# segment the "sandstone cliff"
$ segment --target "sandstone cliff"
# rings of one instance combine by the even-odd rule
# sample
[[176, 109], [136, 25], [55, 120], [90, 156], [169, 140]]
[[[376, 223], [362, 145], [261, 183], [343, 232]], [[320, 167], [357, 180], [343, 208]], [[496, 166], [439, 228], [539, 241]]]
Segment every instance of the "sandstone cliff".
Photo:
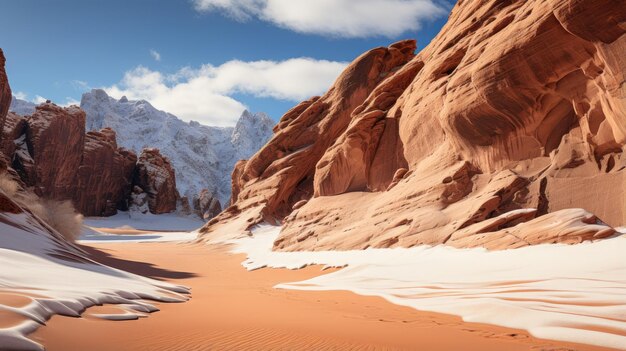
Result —
[[[9, 109], [12, 97], [12, 95], [10, 87], [5, 69], [5, 63], [6, 61], [2, 49], [0, 49], [0, 127], [4, 126], [5, 118]], [[2, 140], [2, 136], [0, 136], [0, 141]]]
[[127, 210], [127, 201], [131, 191], [131, 187], [137, 159], [135, 154], [124, 149], [117, 149], [115, 131], [106, 128], [98, 132], [93, 131], [86, 134], [82, 161], [77, 173], [78, 183], [74, 195], [74, 202], [82, 212], [100, 216], [108, 216], [116, 214], [118, 209]]
[[78, 181], [78, 170], [82, 161], [85, 136], [84, 129], [85, 113], [77, 107], [62, 108], [51, 103], [45, 103], [38, 106], [35, 112], [30, 116], [26, 118], [25, 145], [29, 156], [32, 161], [32, 167], [22, 167], [17, 170], [24, 174], [23, 178], [27, 186], [33, 187], [35, 192], [38, 196], [60, 200], [68, 200], [72, 198]]
[[618, 0], [459, 0], [439, 35], [423, 50], [415, 56], [415, 41], [405, 41], [364, 53], [347, 68], [324, 96], [304, 101], [283, 116], [268, 144], [249, 160], [237, 164], [233, 173], [232, 205], [203, 229], [207, 237], [218, 227], [244, 222], [246, 228], [263, 221], [283, 222], [283, 229], [273, 248], [280, 250], [311, 250], [446, 244], [462, 247], [510, 248], [534, 244], [558, 242], [570, 243], [610, 236], [615, 232], [601, 222], [614, 226], [626, 225], [626, 158], [622, 157], [626, 139], [626, 92], [624, 88], [626, 65], [626, 7]]
[[[3, 128], [3, 138], [0, 142], [0, 148], [5, 164], [3, 170], [10, 171], [13, 178], [42, 198], [58, 200], [71, 200], [78, 212], [88, 216], [113, 216], [118, 210], [127, 210], [133, 186], [138, 185], [149, 189], [150, 205], [147, 209], [154, 213], [162, 213], [175, 211], [178, 194], [175, 188], [174, 171], [166, 160], [161, 157], [145, 157], [139, 161], [133, 152], [117, 146], [115, 131], [109, 128], [85, 133], [85, 112], [74, 106], [64, 108], [51, 103], [45, 103], [37, 106], [31, 116], [23, 117], [13, 113], [9, 113]], [[145, 155], [158, 154], [158, 150], [150, 150]], [[161, 174], [166, 174], [162, 183]], [[160, 168], [166, 166], [163, 173]]]

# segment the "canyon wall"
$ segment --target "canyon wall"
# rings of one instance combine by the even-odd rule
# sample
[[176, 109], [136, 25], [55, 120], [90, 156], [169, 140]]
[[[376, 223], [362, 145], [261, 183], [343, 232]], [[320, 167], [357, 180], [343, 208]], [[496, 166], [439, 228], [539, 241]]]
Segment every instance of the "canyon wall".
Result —
[[[116, 214], [118, 210], [128, 210], [133, 185], [145, 186], [144, 181], [150, 181], [152, 185], [164, 183], [168, 185], [150, 189], [150, 197], [159, 201], [150, 201], [147, 210], [153, 213], [163, 213], [175, 211], [178, 195], [176, 191], [174, 170], [170, 166], [166, 173], [152, 172], [170, 161], [162, 157], [139, 160], [133, 152], [117, 146], [115, 131], [109, 128], [85, 133], [85, 112], [76, 106], [62, 107], [48, 102], [38, 105], [30, 116], [23, 117], [13, 113], [8, 113], [0, 142], [0, 149], [11, 172], [16, 172], [16, 180], [42, 198], [58, 200], [71, 200], [77, 211], [87, 216], [108, 216]], [[158, 181], [152, 181], [158, 174]]]
[[312, 250], [447, 244], [459, 247], [511, 248], [535, 244], [560, 242], [571, 243], [611, 236], [615, 232], [607, 226], [626, 225], [626, 158], [622, 155], [626, 140], [626, 97], [624, 73], [626, 69], [626, 7], [618, 0], [459, 0], [438, 36], [423, 50], [415, 55], [415, 42], [409, 40], [366, 52], [349, 65], [325, 95], [304, 101], [285, 114], [275, 128], [273, 138], [253, 157], [237, 164], [232, 174], [232, 205], [201, 230], [207, 239], [219, 228], [238, 222], [243, 230], [263, 221], [282, 223], [283, 229], [273, 248], [277, 250]]

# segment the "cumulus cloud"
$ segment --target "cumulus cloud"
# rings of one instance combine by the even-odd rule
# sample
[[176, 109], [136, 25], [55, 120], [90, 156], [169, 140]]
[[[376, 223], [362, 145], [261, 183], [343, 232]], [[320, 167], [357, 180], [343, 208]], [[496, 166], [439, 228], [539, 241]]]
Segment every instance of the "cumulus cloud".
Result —
[[203, 12], [218, 11], [238, 20], [243, 21], [255, 17], [281, 27], [299, 32], [344, 37], [367, 37], [378, 36], [395, 37], [407, 31], [419, 30], [422, 22], [445, 16], [448, 12], [447, 6], [437, 0], [304, 0], [192, 0], [196, 10]]
[[[23, 92], [19, 91], [15, 93], [14, 92], [13, 96], [18, 99], [34, 103], [38, 105], [47, 101], [48, 99], [44, 97], [36, 94], [34, 98], [30, 99], [28, 94]], [[58, 102], [59, 105], [63, 107], [67, 107], [71, 105], [75, 105], [79, 106], [81, 102], [74, 98], [69, 96], [65, 98], [65, 103]]]
[[155, 50], [153, 49], [150, 50], [150, 55], [152, 56], [155, 61], [161, 61], [161, 54]]
[[171, 74], [166, 74], [140, 66], [126, 73], [120, 83], [104, 89], [112, 96], [118, 98], [125, 96], [130, 99], [144, 99], [150, 101], [155, 107], [169, 112], [185, 120], [195, 120], [209, 125], [228, 126], [233, 125], [246, 106], [232, 97], [233, 94], [245, 94], [257, 97], [266, 97], [296, 102], [325, 92], [348, 63], [304, 58], [295, 58], [283, 61], [256, 61], [248, 62], [233, 60], [218, 66], [207, 64], [196, 69], [187, 67]]
[[15, 98], [22, 100], [26, 100], [27, 98], [27, 94], [23, 92], [19, 92], [19, 91], [12, 94], [16, 97]]
[[71, 97], [66, 97], [66, 101], [63, 105], [62, 103], [61, 106], [66, 107], [73, 105], [80, 106], [80, 101], [77, 100]]

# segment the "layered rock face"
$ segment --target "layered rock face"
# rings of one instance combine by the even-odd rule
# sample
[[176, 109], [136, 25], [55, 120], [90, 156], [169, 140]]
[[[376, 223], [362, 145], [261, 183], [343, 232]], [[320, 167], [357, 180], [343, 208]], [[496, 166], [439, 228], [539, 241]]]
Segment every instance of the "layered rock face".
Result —
[[[175, 172], [168, 158], [163, 156], [158, 149], [153, 148], [149, 148], [143, 150], [138, 158], [134, 175], [134, 184], [142, 190], [146, 195], [148, 207], [151, 213], [156, 214], [166, 213], [175, 211], [177, 202], [179, 196], [176, 187], [176, 181]], [[139, 198], [141, 192], [137, 190]]]
[[12, 160], [12, 166], [18, 173], [25, 186], [31, 188], [40, 197], [58, 200], [71, 200], [78, 211], [85, 215], [94, 216], [106, 216], [115, 214], [117, 210], [127, 208], [126, 200], [130, 193], [136, 159], [134, 154], [122, 149], [117, 148], [114, 131], [107, 129], [98, 132], [84, 133], [85, 113], [78, 107], [63, 108], [51, 103], [46, 103], [38, 106], [31, 116], [23, 117], [10, 112], [3, 130], [6, 138], [2, 143], [2, 153]]
[[78, 170], [81, 165], [85, 140], [84, 126], [85, 120], [85, 113], [77, 107], [62, 108], [51, 103], [46, 103], [38, 106], [35, 112], [26, 119], [25, 141], [30, 159], [25, 158], [21, 164], [25, 165], [32, 162], [32, 166], [25, 166], [17, 169], [25, 176], [23, 178], [26, 184], [33, 187], [35, 192], [38, 196], [61, 200], [68, 200], [72, 198], [78, 182]]
[[117, 147], [115, 131], [106, 128], [98, 132], [93, 131], [86, 134], [82, 162], [78, 170], [78, 184], [74, 197], [74, 202], [84, 213], [95, 214], [101, 216], [108, 216], [116, 214], [118, 209], [124, 210], [128, 208], [127, 200], [130, 195], [132, 182], [137, 158], [134, 153]]
[[[5, 118], [9, 110], [10, 102], [11, 104], [12, 95], [5, 68], [6, 59], [5, 58], [2, 49], [0, 49], [0, 127], [4, 126]], [[2, 140], [2, 136], [0, 136], [0, 140]]]
[[51, 103], [38, 105], [31, 116], [23, 117], [13, 113], [9, 113], [3, 129], [3, 138], [0, 142], [0, 150], [6, 161], [9, 172], [15, 170], [17, 174], [11, 173], [24, 187], [31, 188], [39, 197], [60, 200], [71, 200], [78, 212], [88, 216], [113, 216], [118, 210], [128, 210], [133, 186], [137, 185], [142, 193], [146, 188], [146, 212], [162, 213], [175, 211], [177, 195], [175, 182], [174, 171], [168, 161], [156, 150], [148, 150], [142, 154], [143, 158], [139, 160], [134, 152], [117, 147], [116, 132], [109, 128], [85, 133], [85, 113], [78, 107], [63, 108]]
[[626, 97], [624, 73], [626, 69], [626, 7], [614, 0], [459, 0], [440, 34], [421, 52], [414, 56], [415, 42], [405, 41], [364, 53], [347, 68], [325, 95], [301, 103], [283, 116], [271, 141], [248, 161], [238, 163], [233, 173], [233, 205], [202, 230], [208, 235], [221, 226], [238, 222], [248, 226], [264, 221], [283, 222], [283, 230], [274, 245], [276, 250], [312, 250], [447, 244], [459, 247], [511, 248], [534, 244], [560, 242], [572, 243], [611, 236], [615, 231], [601, 222], [614, 226], [626, 225], [626, 159], [622, 153], [626, 140]]

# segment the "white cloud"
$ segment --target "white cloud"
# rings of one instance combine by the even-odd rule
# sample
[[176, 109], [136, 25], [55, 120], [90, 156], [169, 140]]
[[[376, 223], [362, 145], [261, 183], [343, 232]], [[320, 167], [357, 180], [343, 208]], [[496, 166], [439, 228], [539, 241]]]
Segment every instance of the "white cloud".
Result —
[[16, 92], [12, 94], [18, 99], [22, 100], [26, 100], [28, 95], [26, 93], [22, 92]]
[[161, 54], [155, 50], [153, 49], [150, 50], [150, 55], [152, 56], [155, 61], [161, 61]]
[[47, 101], [47, 99], [39, 95], [36, 95], [34, 99], [31, 101], [37, 104], [39, 104], [43, 103]]
[[[36, 95], [33, 99], [29, 99], [27, 94], [23, 92], [17, 92], [13, 94], [17, 99], [26, 101], [31, 102], [36, 104], [40, 104], [45, 102], [49, 99], [43, 97], [39, 95]], [[80, 101], [79, 101], [74, 98], [70, 97], [66, 97], [66, 102], [64, 103], [58, 104], [63, 107], [67, 107], [71, 105], [75, 105], [80, 106]]]
[[448, 12], [447, 5], [444, 5], [438, 0], [305, 0], [192, 0], [196, 10], [203, 12], [220, 11], [235, 19], [243, 21], [254, 17], [297, 32], [346, 37], [367, 37], [378, 36], [395, 37], [405, 32], [420, 29], [421, 22], [445, 16]]
[[247, 107], [230, 96], [237, 93], [247, 94], [256, 97], [266, 97], [297, 102], [322, 93], [328, 89], [347, 63], [305, 58], [296, 58], [283, 61], [261, 61], [245, 62], [237, 60], [230, 61], [218, 66], [204, 65], [197, 69], [186, 67], [172, 74], [165, 74], [140, 66], [126, 73], [120, 83], [104, 89], [112, 96], [118, 99], [125, 95], [130, 99], [144, 99], [149, 101], [156, 107], [174, 114], [185, 120], [195, 120], [210, 125], [226, 126], [234, 124], [241, 113]]
[[66, 97], [66, 102], [60, 106], [65, 107], [67, 107], [73, 105], [80, 106], [80, 101], [77, 100], [71, 97]]

